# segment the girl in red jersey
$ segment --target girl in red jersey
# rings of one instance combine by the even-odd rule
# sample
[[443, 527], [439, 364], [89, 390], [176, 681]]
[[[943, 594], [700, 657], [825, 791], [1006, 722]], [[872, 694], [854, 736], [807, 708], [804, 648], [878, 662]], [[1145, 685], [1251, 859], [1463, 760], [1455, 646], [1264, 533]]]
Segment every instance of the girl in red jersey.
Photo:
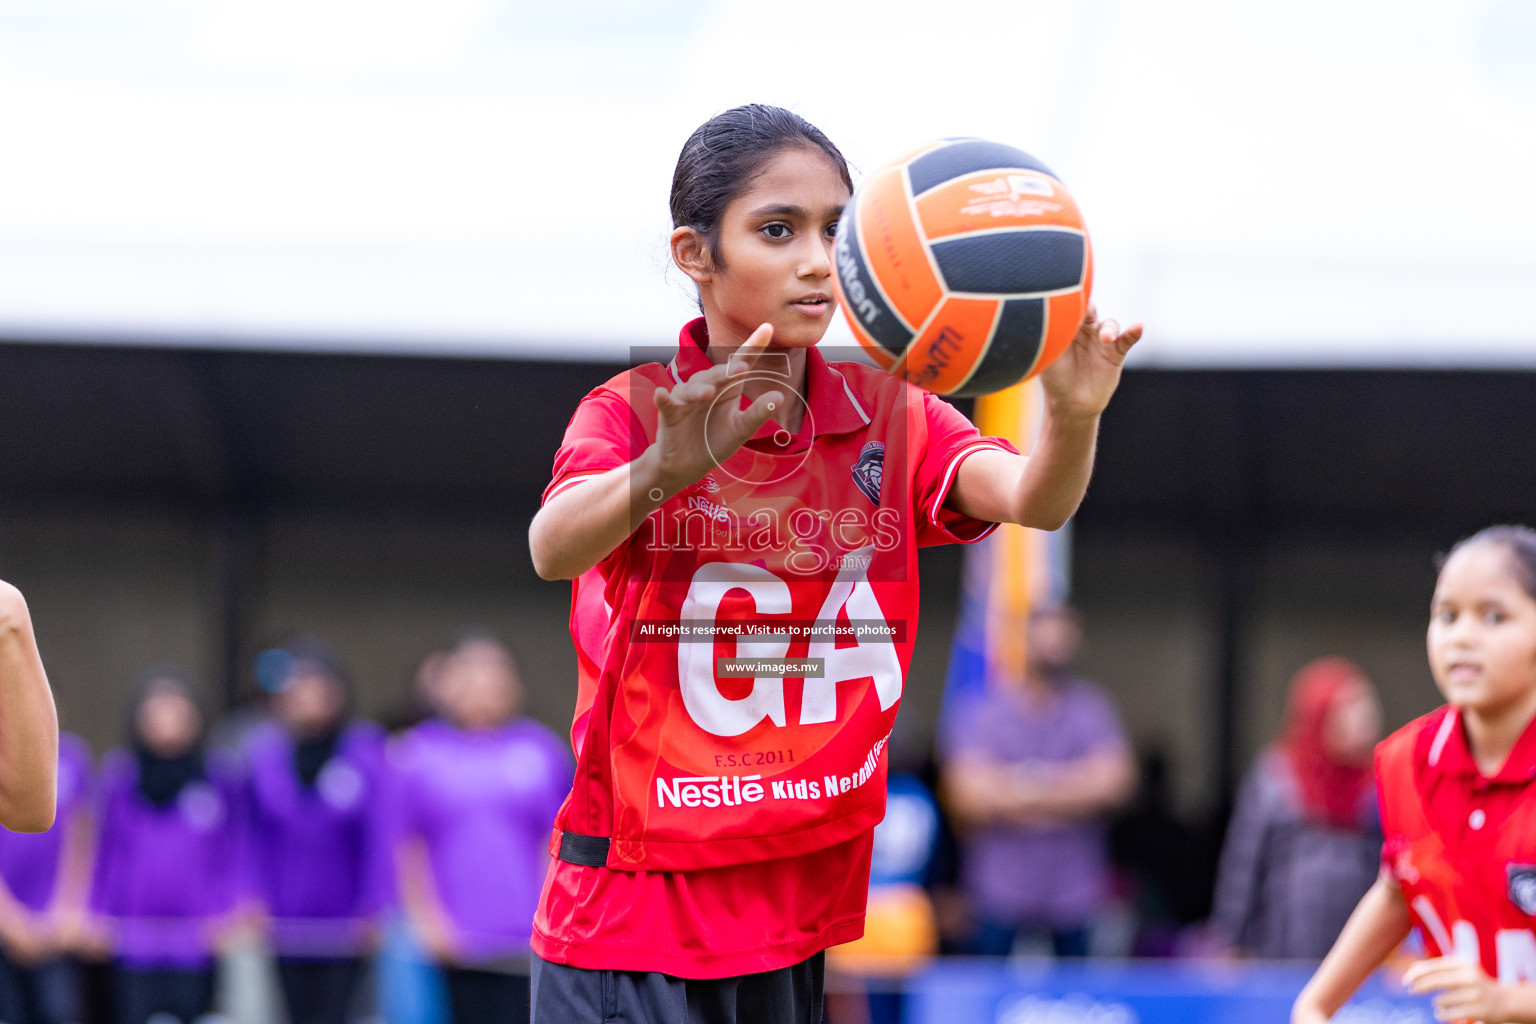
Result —
[[13, 831], [43, 832], [53, 824], [59, 739], [55, 705], [36, 644], [31, 618], [23, 595], [12, 585], [0, 580], [0, 825]]
[[820, 1019], [822, 950], [862, 934], [873, 826], [884, 815], [886, 749], [916, 630], [918, 546], [979, 539], [1002, 521], [1054, 530], [1077, 509], [1089, 477], [1098, 424], [1140, 331], [1088, 317], [1071, 347], [1044, 376], [1045, 408], [1040, 443], [1028, 458], [978, 431], [949, 405], [869, 366], [830, 362], [816, 349], [835, 310], [831, 279], [838, 222], [852, 189], [843, 156], [821, 132], [785, 109], [753, 105], [722, 113], [699, 128], [683, 147], [672, 184], [672, 260], [697, 286], [702, 317], [684, 327], [675, 357], [631, 369], [586, 396], [573, 417], [529, 539], [534, 565], [544, 579], [573, 579], [572, 630], [581, 667], [573, 739], [578, 759], [575, 783], [556, 821], [551, 864], [534, 924], [532, 997], [534, 1021], [805, 1022]]
[[1417, 925], [1431, 956], [1410, 966], [1404, 980], [1415, 993], [1434, 992], [1436, 1017], [1442, 1021], [1536, 1022], [1536, 726], [1536, 532], [1525, 527], [1488, 527], [1457, 545], [1443, 563], [1433, 597], [1427, 639], [1430, 669], [1448, 705], [1405, 726], [1377, 747], [1376, 764], [1384, 837], [1381, 873], [1292, 1009], [1295, 1024], [1325, 1022]]

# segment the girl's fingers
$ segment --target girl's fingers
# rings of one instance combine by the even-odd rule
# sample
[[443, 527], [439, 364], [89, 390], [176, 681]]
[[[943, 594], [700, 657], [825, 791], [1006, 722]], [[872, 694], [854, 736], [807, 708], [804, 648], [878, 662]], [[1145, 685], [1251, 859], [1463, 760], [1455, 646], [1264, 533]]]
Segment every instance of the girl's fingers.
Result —
[[1433, 1004], [1439, 1019], [1446, 1021], [1455, 1021], [1471, 1019], [1475, 1015], [1480, 1015], [1484, 1009], [1475, 993], [1458, 991], [1438, 997]]
[[777, 408], [785, 399], [779, 391], [770, 391], [758, 397], [742, 414], [742, 425], [744, 429], [744, 439], [748, 439], [765, 423], [770, 419]]
[[731, 386], [734, 378], [744, 375], [754, 369], [763, 353], [771, 343], [773, 331], [771, 325], [763, 324], [753, 332], [743, 344], [730, 355], [726, 362], [709, 367], [692, 375], [687, 382], [673, 389], [675, 395], [680, 388], [691, 386], [710, 387], [708, 398], [712, 398], [724, 388]]
[[672, 389], [671, 396], [673, 403], [680, 407], [686, 407], [709, 401], [714, 398], [716, 391], [708, 380], [701, 380], [696, 377]]
[[1426, 972], [1407, 984], [1410, 989], [1414, 994], [1424, 994], [1444, 989], [1453, 983], [1440, 972]]
[[1470, 966], [1459, 960], [1444, 957], [1416, 962], [1404, 973], [1404, 981], [1417, 995], [1454, 986], [1472, 983], [1475, 979], [1474, 971]]
[[653, 401], [662, 417], [671, 423], [675, 423], [700, 404], [714, 397], [714, 389], [705, 385], [695, 385], [693, 380], [670, 389], [658, 388], [653, 393]]
[[773, 331], [771, 324], [764, 323], [758, 327], [732, 355], [725, 364], [728, 376], [735, 376], [749, 371], [754, 368], [759, 358], [771, 343]]
[[743, 372], [739, 367], [733, 368], [729, 362], [712, 366], [705, 370], [699, 371], [689, 378], [688, 384], [696, 384], [703, 386], [730, 385], [730, 378], [734, 375]]
[[1427, 972], [1445, 966], [1449, 960], [1444, 957], [1416, 960], [1405, 970], [1403, 975], [1405, 983], [1423, 976]]
[[1126, 329], [1115, 342], [1116, 348], [1120, 355], [1125, 356], [1135, 344], [1141, 339], [1143, 332], [1143, 326], [1138, 322]]

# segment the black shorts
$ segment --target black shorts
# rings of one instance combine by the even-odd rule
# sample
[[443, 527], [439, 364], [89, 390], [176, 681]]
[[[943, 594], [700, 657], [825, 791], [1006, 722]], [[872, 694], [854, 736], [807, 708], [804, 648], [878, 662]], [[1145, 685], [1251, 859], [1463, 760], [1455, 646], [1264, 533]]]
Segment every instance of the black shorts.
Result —
[[660, 973], [575, 968], [532, 957], [531, 994], [533, 1024], [601, 1024], [618, 1021], [628, 1024], [821, 1024], [824, 993], [824, 953], [818, 953], [802, 963], [776, 970], [717, 979], [683, 979]]

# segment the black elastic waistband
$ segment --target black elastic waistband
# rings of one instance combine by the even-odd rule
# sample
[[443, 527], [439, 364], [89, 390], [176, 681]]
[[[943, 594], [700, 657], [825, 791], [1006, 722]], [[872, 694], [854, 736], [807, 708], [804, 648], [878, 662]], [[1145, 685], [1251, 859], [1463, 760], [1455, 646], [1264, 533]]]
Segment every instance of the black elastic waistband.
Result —
[[567, 831], [562, 831], [558, 857], [563, 861], [581, 866], [601, 867], [606, 865], [610, 842], [609, 838], [582, 835]]

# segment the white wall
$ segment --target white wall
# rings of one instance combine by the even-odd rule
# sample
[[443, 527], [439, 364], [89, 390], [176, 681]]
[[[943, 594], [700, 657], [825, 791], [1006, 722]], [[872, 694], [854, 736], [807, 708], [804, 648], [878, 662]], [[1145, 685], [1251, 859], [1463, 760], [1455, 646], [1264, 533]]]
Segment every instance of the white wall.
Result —
[[945, 12], [917, 0], [832, 0], [792, 14], [764, 0], [574, 0], [552, 5], [523, 0], [8, 0], [0, 19], [0, 335], [25, 338], [622, 358], [629, 345], [668, 341], [690, 307], [685, 289], [661, 265], [671, 167], [686, 134], [709, 114], [749, 99], [789, 105], [821, 125], [864, 170], [928, 137], [973, 133], [1013, 142], [1049, 162], [1077, 193], [1094, 232], [1102, 306], [1152, 327], [1136, 359], [1158, 365], [1533, 365], [1536, 337], [1509, 305], [1536, 275], [1536, 15], [1523, 0], [1307, 0], [1267, 5], [1175, 0], [1160, 3], [982, 0]]

